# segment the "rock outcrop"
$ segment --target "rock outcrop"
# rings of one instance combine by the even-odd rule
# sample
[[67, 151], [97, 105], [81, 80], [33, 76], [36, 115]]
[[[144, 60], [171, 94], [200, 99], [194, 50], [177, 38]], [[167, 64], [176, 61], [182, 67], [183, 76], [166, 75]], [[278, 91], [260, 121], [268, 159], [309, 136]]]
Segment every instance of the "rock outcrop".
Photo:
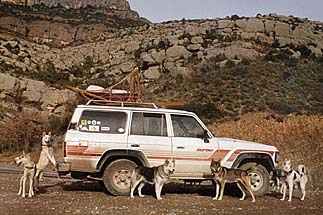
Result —
[[26, 100], [28, 104], [37, 104], [37, 109], [44, 111], [48, 106], [55, 106], [58, 95], [67, 95], [65, 91], [56, 91], [53, 87], [59, 87], [69, 84], [75, 86], [84, 87], [92, 83], [101, 84], [106, 87], [109, 83], [114, 83], [127, 73], [137, 66], [141, 67], [143, 77], [146, 82], [153, 81], [158, 81], [165, 75], [188, 77], [197, 69], [211, 62], [219, 67], [246, 62], [251, 62], [273, 53], [287, 53], [287, 57], [296, 60], [311, 56], [318, 58], [322, 58], [323, 42], [323, 23], [298, 18], [279, 16], [275, 14], [269, 14], [251, 18], [202, 20], [196, 21], [175, 21], [123, 29], [113, 33], [101, 33], [96, 39], [79, 45], [54, 48], [47, 45], [31, 42], [18, 36], [7, 33], [0, 33], [0, 72], [9, 74], [0, 83], [0, 98], [7, 100], [17, 94], [17, 89]]
[[5, 4], [0, 2], [0, 9], [1, 13], [0, 20], [0, 24], [1, 28], [29, 39], [37, 43], [43, 43], [56, 46], [65, 46], [74, 43], [80, 43], [87, 40], [93, 39], [103, 32], [110, 33], [117, 31], [118, 29], [143, 25], [148, 22], [140, 18], [137, 12], [131, 10], [127, 0], [120, 1], [114, 0], [98, 1], [92, 0], [74, 1], [58, 0], [54, 1], [40, 0], [27, 1], [29, 7]]
[[67, 8], [78, 9], [84, 7], [90, 6], [95, 7], [104, 7], [112, 9], [125, 10], [130, 10], [130, 8], [129, 4], [127, 0], [2, 0], [2, 2], [5, 2], [19, 5], [28, 6], [38, 5], [42, 4], [49, 7], [54, 7], [61, 6]]

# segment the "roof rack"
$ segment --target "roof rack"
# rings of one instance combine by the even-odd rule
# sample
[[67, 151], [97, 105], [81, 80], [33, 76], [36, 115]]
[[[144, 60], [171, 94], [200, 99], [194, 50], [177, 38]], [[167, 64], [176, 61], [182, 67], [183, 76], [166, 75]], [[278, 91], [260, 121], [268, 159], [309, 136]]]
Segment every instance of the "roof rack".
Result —
[[85, 104], [88, 105], [95, 105], [108, 106], [112, 106], [129, 107], [148, 107], [158, 109], [157, 105], [155, 103], [151, 103], [133, 102], [116, 101], [104, 100], [90, 100]]

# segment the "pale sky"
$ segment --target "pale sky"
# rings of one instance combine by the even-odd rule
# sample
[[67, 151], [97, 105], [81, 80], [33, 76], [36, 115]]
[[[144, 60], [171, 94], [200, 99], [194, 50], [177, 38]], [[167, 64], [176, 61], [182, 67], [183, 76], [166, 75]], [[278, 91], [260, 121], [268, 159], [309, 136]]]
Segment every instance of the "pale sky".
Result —
[[297, 17], [306, 18], [315, 21], [319, 21], [323, 22], [323, 0], [128, 0], [132, 9], [138, 12], [141, 16], [146, 18], [155, 23], [171, 20], [179, 20], [183, 18], [188, 19], [215, 18], [223, 18], [227, 16], [236, 15], [249, 17], [252, 16], [256, 16], [258, 13], [263, 14], [276, 13], [280, 15], [292, 15]]

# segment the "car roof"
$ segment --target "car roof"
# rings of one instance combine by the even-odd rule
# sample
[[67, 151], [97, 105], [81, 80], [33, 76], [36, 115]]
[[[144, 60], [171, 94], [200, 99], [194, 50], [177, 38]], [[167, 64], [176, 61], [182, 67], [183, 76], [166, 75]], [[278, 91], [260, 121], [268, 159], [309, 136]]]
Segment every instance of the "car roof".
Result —
[[151, 112], [170, 113], [187, 114], [192, 115], [196, 115], [195, 113], [183, 110], [169, 109], [165, 108], [151, 107], [144, 107], [120, 106], [99, 105], [78, 105], [77, 108], [85, 110], [89, 110], [93, 109], [98, 110], [115, 110], [134, 111], [147, 111]]

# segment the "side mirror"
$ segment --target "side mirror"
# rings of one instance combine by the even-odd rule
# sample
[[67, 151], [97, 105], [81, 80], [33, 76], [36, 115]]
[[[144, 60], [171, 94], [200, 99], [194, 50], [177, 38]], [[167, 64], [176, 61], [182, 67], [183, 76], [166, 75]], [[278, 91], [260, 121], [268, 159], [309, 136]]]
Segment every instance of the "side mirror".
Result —
[[203, 139], [205, 143], [209, 143], [210, 142], [209, 139], [208, 131], [206, 130], [204, 130], [203, 137]]

